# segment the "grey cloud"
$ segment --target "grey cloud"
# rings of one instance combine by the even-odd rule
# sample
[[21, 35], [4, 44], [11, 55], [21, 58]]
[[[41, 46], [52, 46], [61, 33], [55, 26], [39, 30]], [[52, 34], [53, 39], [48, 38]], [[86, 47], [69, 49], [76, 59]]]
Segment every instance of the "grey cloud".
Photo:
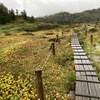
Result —
[[52, 14], [65, 11], [68, 12], [74, 13], [76, 12], [80, 12], [86, 10], [95, 8], [99, 8], [100, 6], [100, 0], [0, 0], [0, 2], [4, 3], [3, 4], [9, 8], [18, 9], [19, 11], [19, 12], [23, 10], [24, 9], [25, 9], [28, 15], [32, 15], [36, 17], [39, 16], [43, 16]]
[[8, 6], [6, 7], [10, 9], [11, 8], [17, 8], [19, 5], [16, 0], [0, 0], [0, 3], [2, 3], [6, 6]]

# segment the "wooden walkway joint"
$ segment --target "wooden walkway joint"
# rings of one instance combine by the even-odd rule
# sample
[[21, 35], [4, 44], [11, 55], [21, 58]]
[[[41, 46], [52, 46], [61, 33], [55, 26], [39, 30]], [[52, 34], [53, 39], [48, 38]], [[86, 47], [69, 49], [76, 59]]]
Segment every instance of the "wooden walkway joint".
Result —
[[76, 80], [75, 95], [75, 100], [100, 100], [100, 83], [97, 77], [97, 75], [94, 68], [92, 67], [91, 63], [88, 59], [88, 57], [87, 57], [85, 52], [83, 50], [79, 42], [77, 34], [74, 34], [72, 37], [71, 42], [71, 46], [73, 50], [74, 58], [75, 68], [76, 76]]

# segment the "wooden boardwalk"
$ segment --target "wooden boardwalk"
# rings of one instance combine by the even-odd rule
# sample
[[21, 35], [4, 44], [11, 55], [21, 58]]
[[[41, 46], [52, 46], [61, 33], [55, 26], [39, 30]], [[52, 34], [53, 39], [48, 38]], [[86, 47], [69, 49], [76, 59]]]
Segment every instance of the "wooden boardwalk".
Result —
[[73, 50], [74, 58], [75, 67], [76, 75], [76, 81], [75, 96], [75, 100], [100, 100], [100, 83], [97, 77], [97, 75], [95, 70], [92, 66], [90, 60], [89, 62], [87, 55], [86, 57], [86, 53], [83, 50], [80, 44], [78, 39], [77, 34], [74, 34], [72, 37], [71, 42], [71, 46]]

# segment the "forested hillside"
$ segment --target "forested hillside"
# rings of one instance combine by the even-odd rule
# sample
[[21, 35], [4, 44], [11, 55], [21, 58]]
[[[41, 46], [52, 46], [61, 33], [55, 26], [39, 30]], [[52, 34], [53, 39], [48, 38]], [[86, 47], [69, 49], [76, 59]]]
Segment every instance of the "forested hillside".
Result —
[[[28, 18], [27, 13], [24, 9], [23, 11], [19, 13], [18, 9], [17, 8], [15, 12], [13, 9], [9, 9], [6, 7], [5, 7], [3, 3], [0, 3], [0, 24], [5, 24], [11, 22], [15, 22], [13, 21], [20, 19], [20, 21], [25, 20], [29, 22], [34, 22], [34, 17], [33, 16], [29, 17]], [[17, 22], [18, 21], [16, 21], [16, 22]]]
[[64, 24], [77, 23], [82, 23], [86, 22], [86, 23], [90, 22], [99, 21], [100, 15], [100, 8], [97, 9], [89, 10], [79, 13], [75, 13], [73, 14], [67, 12], [63, 12], [48, 16], [37, 18], [39, 21], [49, 22], [54, 23]]
[[[79, 13], [75, 13], [73, 14], [66, 12], [62, 12], [52, 15], [43, 17], [39, 17], [35, 19], [38, 21], [41, 21], [51, 23], [65, 24], [76, 23], [85, 23], [83, 22], [87, 23], [90, 22], [99, 21], [100, 15], [100, 8], [97, 9], [89, 10]], [[27, 11], [26, 13], [25, 9], [21, 12], [17, 11], [19, 10], [17, 8], [15, 12], [13, 9], [9, 9], [6, 7], [1, 3], [0, 4], [0, 24], [5, 24], [10, 22], [14, 22], [16, 20], [17, 20], [16, 22], [23, 22], [23, 20], [30, 22], [34, 22], [34, 20], [35, 20], [33, 16], [27, 16]], [[21, 20], [18, 20], [19, 18]]]

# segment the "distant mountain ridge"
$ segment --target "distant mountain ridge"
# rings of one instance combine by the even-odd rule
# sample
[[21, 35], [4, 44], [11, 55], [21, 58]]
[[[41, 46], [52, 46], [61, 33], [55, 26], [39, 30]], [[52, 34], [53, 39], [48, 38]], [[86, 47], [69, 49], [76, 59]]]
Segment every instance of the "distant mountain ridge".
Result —
[[61, 12], [53, 15], [37, 18], [40, 22], [41, 21], [53, 23], [65, 24], [76, 23], [82, 23], [86, 22], [84, 23], [88, 22], [87, 23], [91, 22], [98, 21], [100, 20], [100, 8], [97, 9], [89, 10], [84, 11], [80, 13], [76, 13], [72, 14], [67, 12]]

